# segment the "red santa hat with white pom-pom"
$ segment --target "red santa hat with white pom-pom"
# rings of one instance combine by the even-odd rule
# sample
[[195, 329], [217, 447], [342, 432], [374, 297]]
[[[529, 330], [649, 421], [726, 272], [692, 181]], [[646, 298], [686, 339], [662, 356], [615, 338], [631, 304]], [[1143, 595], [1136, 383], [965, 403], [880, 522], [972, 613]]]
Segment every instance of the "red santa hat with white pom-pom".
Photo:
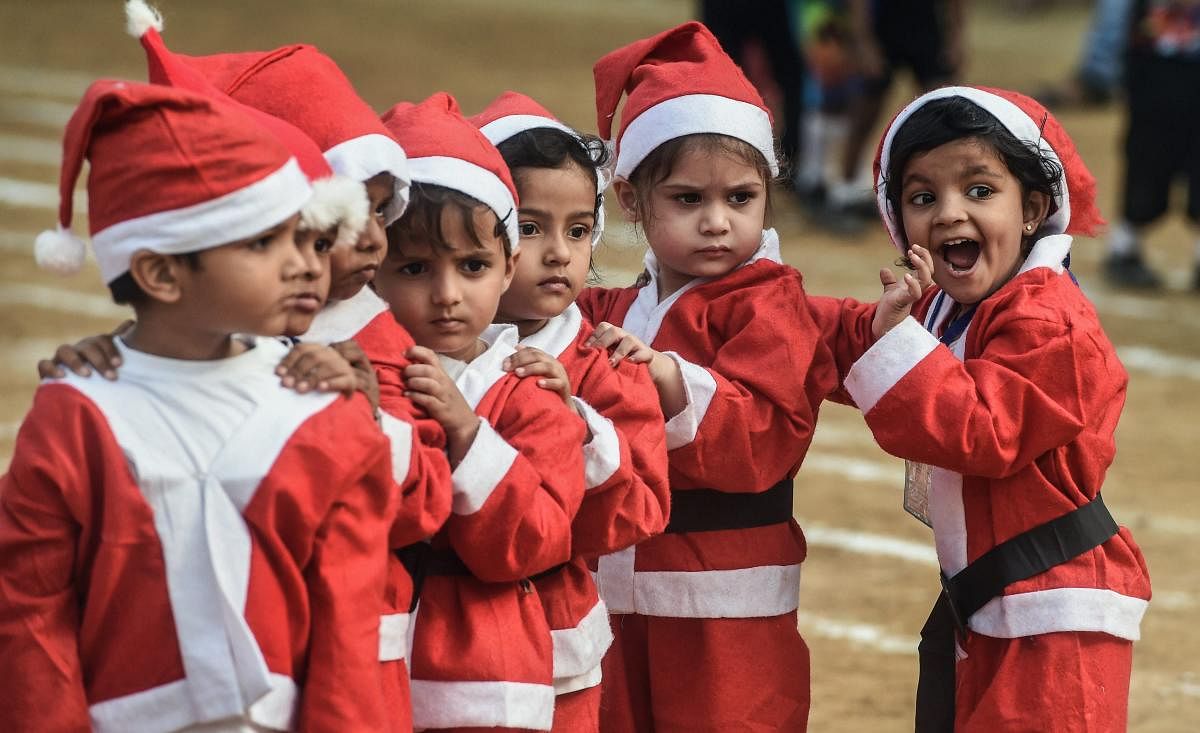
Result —
[[1063, 174], [1056, 187], [1053, 203], [1055, 207], [1039, 229], [1040, 235], [1073, 234], [1094, 235], [1105, 223], [1096, 203], [1096, 181], [1084, 163], [1068, 133], [1047, 109], [1035, 100], [1018, 92], [986, 87], [948, 86], [931, 91], [917, 98], [901, 110], [890, 123], [879, 145], [874, 162], [877, 202], [880, 213], [894, 245], [902, 251], [907, 248], [900, 219], [887, 197], [886, 178], [891, 161], [891, 153], [896, 134], [916, 111], [932, 101], [958, 96], [971, 101], [993, 116], [1021, 142], [1036, 146], [1045, 156], [1061, 165]]
[[218, 97], [237, 106], [275, 135], [293, 154], [312, 185], [313, 194], [301, 210], [300, 228], [311, 231], [325, 231], [337, 228], [336, 244], [353, 244], [365, 229], [369, 214], [369, 202], [363, 182], [335, 174], [314, 141], [294, 125], [249, 106], [240, 104], [220, 91], [196, 70], [184, 63], [167, 48], [161, 36], [163, 22], [160, 14], [143, 0], [127, 0], [125, 7], [128, 33], [140, 41], [146, 53], [149, 81]]
[[618, 49], [601, 58], [594, 66], [598, 130], [601, 137], [612, 140], [615, 113], [623, 92], [627, 97], [615, 141], [616, 151], [615, 175], [626, 177], [658, 146], [673, 139], [691, 134], [710, 133], [721, 134], [745, 141], [762, 153], [773, 175], [779, 175], [770, 113], [757, 90], [702, 23], [692, 21]]
[[509, 170], [499, 152], [480, 130], [463, 117], [455, 98], [444, 92], [438, 92], [418, 104], [400, 102], [382, 115], [384, 124], [408, 152], [413, 182], [437, 185], [461, 192], [481, 202], [493, 211], [504, 226], [513, 252], [518, 251], [520, 238], [517, 217], [518, 196]]
[[106, 284], [128, 271], [132, 255], [141, 249], [170, 255], [194, 252], [245, 239], [275, 226], [298, 212], [311, 195], [311, 186], [292, 154], [277, 138], [236, 106], [207, 95], [156, 85], [106, 80], [91, 84], [67, 125], [63, 143], [58, 230], [39, 234], [34, 250], [39, 265], [63, 273], [77, 272], [85, 259], [85, 244], [71, 233], [73, 191], [85, 158], [91, 164], [87, 183], [89, 228], [99, 268]]
[[[586, 149], [586, 144], [576, 131], [559, 120], [545, 108], [530, 97], [514, 91], [506, 91], [490, 103], [483, 111], [469, 119], [496, 146], [519, 134], [530, 130], [547, 128], [559, 130], [578, 140]], [[597, 194], [601, 197], [598, 203], [596, 221], [592, 231], [591, 243], [594, 249], [601, 239], [605, 223], [603, 195], [611, 180], [611, 171], [606, 167], [596, 167]]]
[[224, 93], [242, 103], [287, 121], [301, 130], [316, 142], [335, 173], [362, 183], [384, 172], [394, 178], [393, 199], [384, 212], [385, 225], [399, 218], [407, 204], [409, 176], [405, 150], [381, 123], [378, 115], [357, 93], [348, 79], [332, 59], [313, 46], [295, 44], [264, 52], [221, 53], [204, 56], [175, 55], [178, 60], [194, 69]]

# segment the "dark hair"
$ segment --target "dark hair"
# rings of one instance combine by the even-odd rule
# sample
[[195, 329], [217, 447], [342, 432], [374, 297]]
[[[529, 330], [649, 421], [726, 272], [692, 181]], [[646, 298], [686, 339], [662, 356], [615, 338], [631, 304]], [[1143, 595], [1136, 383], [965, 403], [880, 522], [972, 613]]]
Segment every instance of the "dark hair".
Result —
[[[442, 212], [447, 206], [457, 210], [465, 230], [476, 246], [481, 246], [473, 214], [482, 207], [495, 216], [490, 207], [475, 198], [454, 189], [434, 184], [414, 182], [410, 188], [408, 205], [403, 216], [387, 228], [389, 253], [395, 253], [404, 241], [428, 242], [431, 246], [447, 249], [451, 248], [442, 230]], [[512, 249], [503, 220], [497, 217], [492, 234], [501, 239], [503, 251], [506, 257], [511, 257]], [[511, 210], [504, 219], [517, 214]]]
[[[913, 157], [948, 143], [965, 138], [972, 138], [992, 149], [1021, 185], [1023, 199], [1036, 190], [1050, 199], [1050, 213], [1056, 210], [1055, 195], [1060, 192], [1063, 170], [1061, 165], [1039, 149], [1036, 143], [1019, 140], [993, 115], [975, 103], [963, 97], [955, 96], [930, 101], [912, 114], [897, 131], [893, 139], [888, 169], [883, 173], [886, 197], [903, 231], [901, 204], [904, 169]], [[1027, 256], [1040, 232], [1023, 233], [1022, 256]]]
[[[117, 304], [134, 306], [145, 303], [149, 297], [132, 276], [129, 270], [107, 284], [113, 299]], [[194, 251], [171, 256], [183, 262], [194, 271], [201, 270], [200, 251]]]
[[680, 157], [689, 152], [728, 155], [756, 169], [764, 183], [767, 200], [766, 215], [769, 220], [771, 213], [770, 183], [773, 179], [768, 161], [756, 147], [743, 140], [719, 133], [697, 133], [674, 138], [658, 146], [638, 164], [628, 177], [636, 192], [636, 209], [638, 217], [645, 222], [652, 214], [651, 195], [653, 188], [668, 178]]
[[[525, 130], [501, 142], [497, 147], [515, 179], [519, 168], [540, 168], [557, 169], [570, 161], [585, 171], [593, 173], [605, 167], [612, 156], [601, 139], [593, 135], [582, 133], [572, 133], [556, 128], [543, 127]], [[603, 191], [597, 190], [594, 212], [598, 217]]]

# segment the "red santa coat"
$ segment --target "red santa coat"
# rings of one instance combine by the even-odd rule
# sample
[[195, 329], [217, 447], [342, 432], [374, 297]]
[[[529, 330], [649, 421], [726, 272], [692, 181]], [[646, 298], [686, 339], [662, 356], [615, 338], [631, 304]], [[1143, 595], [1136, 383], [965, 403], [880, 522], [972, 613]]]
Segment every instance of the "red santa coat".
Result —
[[[758, 493], [795, 474], [810, 443], [820, 401], [838, 384], [832, 359], [807, 308], [800, 273], [779, 262], [778, 237], [770, 229], [755, 255], [738, 269], [715, 280], [697, 278], [659, 304], [654, 276], [653, 254], [647, 255], [651, 283], [641, 288], [584, 291], [578, 302], [587, 320], [615, 322], [678, 362], [684, 379], [688, 406], [665, 424], [672, 492], [703, 488], [732, 493]], [[598, 585], [610, 612], [686, 618], [749, 618], [779, 616], [797, 609], [800, 567], [807, 551], [800, 527], [793, 521], [761, 527], [661, 535], [599, 560]]]
[[462, 394], [482, 420], [473, 445], [453, 473], [453, 514], [432, 542], [436, 552], [454, 551], [470, 574], [429, 575], [425, 580], [416, 617], [411, 661], [413, 718], [415, 728], [495, 727], [550, 730], [553, 714], [551, 633], [536, 590], [527, 578], [567, 561], [571, 554], [571, 523], [584, 497], [583, 423], [556, 395], [503, 371], [502, 362], [516, 350], [516, 327], [496, 324], [480, 336], [490, 344], [487, 351], [469, 363], [444, 361]]
[[656, 390], [645, 367], [624, 362], [615, 369], [607, 361], [607, 352], [586, 344], [594, 329], [574, 304], [522, 341], [520, 345], [537, 348], [558, 359], [566, 371], [580, 411], [584, 414], [593, 438], [584, 446], [586, 495], [572, 525], [572, 560], [561, 571], [535, 581], [553, 634], [555, 691], [562, 694], [596, 686], [601, 680], [601, 661], [613, 639], [606, 609], [585, 561], [629, 547], [662, 531], [670, 508], [664, 422]]
[[230, 731], [251, 723], [270, 730], [379, 730], [386, 724], [380, 680], [377, 600], [384, 591], [387, 528], [393, 511], [388, 447], [361, 396], [300, 395], [280, 387], [273, 371], [287, 347], [261, 338], [250, 352], [218, 362], [181, 362], [132, 351], [117, 340], [124, 361], [118, 382], [74, 376], [41, 385], [19, 435], [12, 465], [0, 484], [0, 675], [6, 682], [0, 696], [0, 730], [166, 732], [224, 719]]
[[[390, 547], [398, 549], [429, 538], [441, 527], [451, 512], [450, 471], [444, 452], [444, 435], [436, 422], [427, 418], [415, 420], [413, 406], [404, 393], [403, 370], [410, 363], [404, 355], [414, 343], [410, 335], [392, 316], [386, 303], [366, 286], [351, 298], [330, 304], [319, 313], [302, 340], [329, 343], [354, 339], [373, 365], [380, 389], [381, 428], [391, 440], [393, 472], [398, 495], [397, 512], [389, 538]], [[389, 579], [386, 604], [380, 620], [380, 661], [402, 663], [406, 657], [411, 629], [410, 607], [413, 601], [413, 581], [405, 567], [393, 556], [389, 562]], [[392, 690], [398, 711], [408, 708], [408, 695], [406, 689]], [[387, 674], [402, 688], [406, 687], [407, 670], [402, 667]], [[400, 720], [399, 729], [407, 729], [408, 723]]]
[[[879, 445], [889, 453], [934, 466], [929, 508], [941, 570], [951, 577], [999, 543], [1088, 503], [1099, 493], [1115, 452], [1114, 432], [1125, 400], [1127, 376], [1089, 301], [1061, 266], [1070, 249], [1070, 236], [1058, 235], [1040, 239], [1017, 276], [978, 306], [962, 336], [947, 348], [912, 317], [885, 335], [853, 366], [844, 385], [861, 409]], [[969, 628], [988, 637], [1014, 638], [1060, 631], [1096, 631], [1135, 641], [1151, 593], [1146, 565], [1128, 530], [1122, 527], [1118, 534], [1099, 547], [1046, 572], [1011, 585], [970, 618]], [[918, 304], [913, 313], [937, 333], [944, 328], [954, 303], [934, 287]]]

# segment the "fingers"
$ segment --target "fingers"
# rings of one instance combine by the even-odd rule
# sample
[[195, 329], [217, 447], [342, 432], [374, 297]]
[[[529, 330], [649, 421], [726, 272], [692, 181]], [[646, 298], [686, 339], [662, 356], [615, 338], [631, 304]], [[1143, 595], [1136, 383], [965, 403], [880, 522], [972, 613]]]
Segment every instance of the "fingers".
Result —
[[879, 272], [879, 277], [881, 284], [885, 290], [896, 284], [897, 280], [893, 272], [889, 269], [885, 268], [881, 268]]
[[415, 400], [416, 395], [434, 395], [441, 392], [441, 383], [438, 379], [424, 376], [410, 377], [406, 374], [406, 395]]
[[406, 351], [405, 355], [411, 362], [430, 365], [439, 365], [437, 353], [427, 347], [417, 346], [413, 346]]
[[554, 377], [552, 378], [546, 378], [538, 379], [536, 383], [538, 387], [556, 393], [565, 401], [569, 401], [571, 394], [570, 386], [568, 381], [561, 378]]
[[906, 273], [904, 277], [904, 283], [910, 299], [909, 304], [914, 303], [919, 300], [923, 292], [923, 288], [918, 279], [911, 274]]
[[598, 324], [586, 343], [592, 346], [596, 346], [607, 348], [611, 346], [619, 340], [625, 333], [623, 330], [608, 322], [602, 322]]
[[933, 263], [932, 256], [929, 250], [919, 245], [913, 245], [909, 251], [909, 258], [915, 268], [915, 272], [917, 280], [922, 290], [928, 287], [932, 284]]
[[503, 364], [504, 371], [514, 371], [526, 366], [546, 361], [553, 360], [553, 357], [538, 349], [531, 347], [519, 347], [517, 352], [506, 358]]
[[302, 343], [293, 346], [285, 356], [280, 361], [275, 370], [275, 373], [280, 376], [285, 376], [293, 372], [294, 365], [300, 358], [309, 353], [320, 345], [308, 343]]
[[117, 379], [117, 368], [121, 363], [121, 358], [111, 336], [98, 336], [85, 339], [76, 344], [76, 348], [82, 358], [100, 372], [106, 379], [113, 380]]
[[331, 344], [331, 347], [341, 355], [347, 361], [353, 365], [357, 366], [361, 364], [370, 364], [369, 360], [360, 346], [353, 340], [347, 340]]
[[38, 379], [63, 379], [66, 375], [66, 371], [60, 367], [57, 363], [51, 360], [41, 360], [37, 363]]
[[54, 355], [53, 360], [80, 376], [89, 376], [93, 373], [90, 366], [75, 346], [65, 344], [58, 347]]

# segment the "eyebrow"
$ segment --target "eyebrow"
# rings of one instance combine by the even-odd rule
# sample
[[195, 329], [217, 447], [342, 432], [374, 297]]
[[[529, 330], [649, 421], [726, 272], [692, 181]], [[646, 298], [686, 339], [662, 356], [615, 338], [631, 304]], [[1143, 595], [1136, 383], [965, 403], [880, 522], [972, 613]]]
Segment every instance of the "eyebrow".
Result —
[[[546, 218], [552, 218], [551, 212], [537, 209], [523, 207], [519, 209], [518, 215], [525, 215]], [[571, 219], [587, 216], [595, 217], [594, 211], [590, 210], [584, 211], [583, 210], [570, 213], [567, 217]]]
[[[975, 165], [961, 171], [959, 178], [968, 178], [981, 176], [997, 180], [1002, 180], [1004, 175], [985, 165]], [[925, 176], [918, 173], [909, 173], [903, 177], [902, 186], [906, 186], [912, 183], [918, 183], [927, 185], [933, 182]]]
[[[728, 190], [733, 190], [749, 188], [759, 188], [763, 187], [762, 181], [756, 178], [748, 178], [725, 187]], [[688, 182], [674, 182], [667, 180], [658, 185], [663, 188], [697, 190], [706, 188], [703, 186]]]

